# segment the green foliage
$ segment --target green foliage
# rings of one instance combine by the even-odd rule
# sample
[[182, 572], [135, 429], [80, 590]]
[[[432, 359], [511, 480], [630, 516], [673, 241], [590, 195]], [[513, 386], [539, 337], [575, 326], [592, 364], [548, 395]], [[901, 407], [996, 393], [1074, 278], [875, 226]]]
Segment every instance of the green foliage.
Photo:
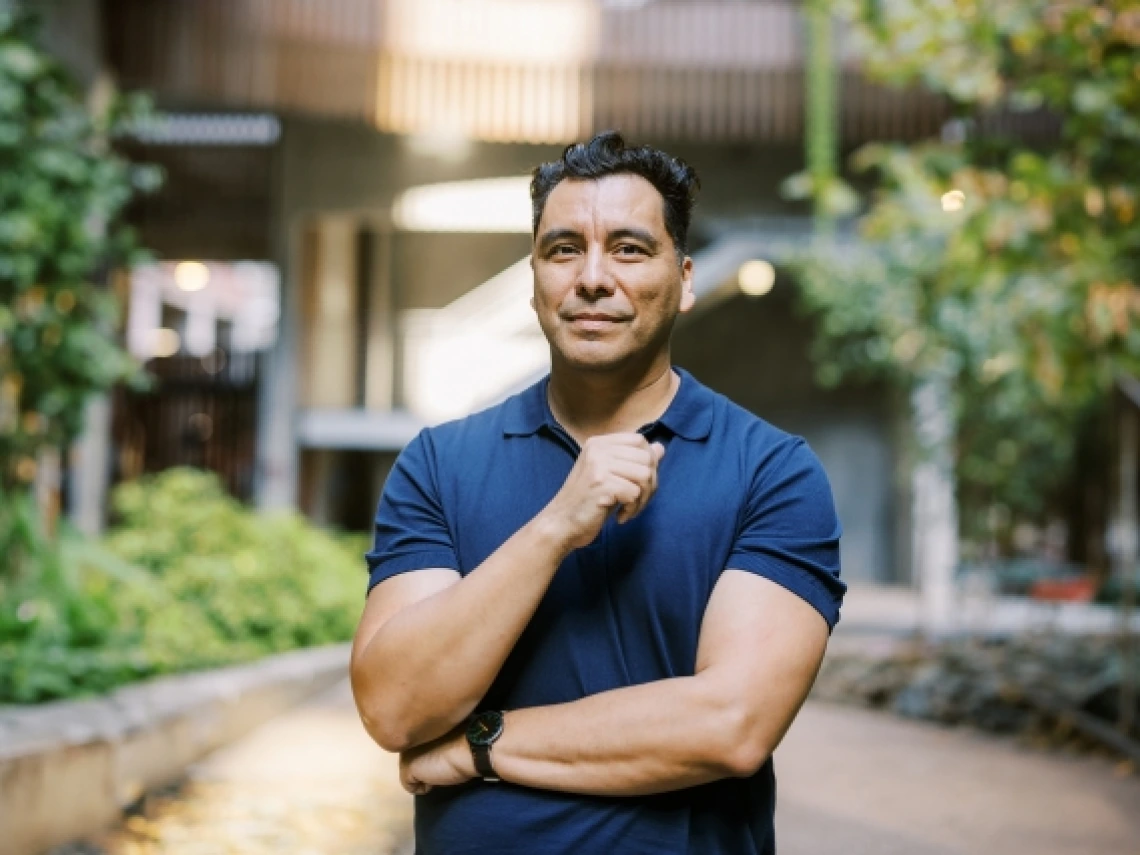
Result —
[[61, 447], [78, 433], [87, 395], [137, 375], [135, 366], [114, 339], [118, 310], [113, 294], [96, 282], [99, 271], [131, 261], [137, 255], [132, 231], [117, 222], [123, 208], [136, 191], [154, 189], [160, 178], [153, 168], [132, 165], [112, 151], [108, 138], [125, 122], [137, 120], [147, 106], [139, 98], [122, 98], [96, 87], [89, 105], [59, 64], [38, 46], [36, 17], [18, 7], [0, 11], [0, 506], [34, 479], [37, 454], [46, 447]]
[[12, 580], [0, 579], [0, 701], [35, 702], [98, 692], [147, 676], [234, 663], [285, 650], [350, 639], [360, 613], [364, 580], [361, 569], [362, 540], [321, 533], [296, 515], [259, 516], [228, 497], [215, 476], [183, 468], [118, 488], [113, 502], [122, 522], [99, 545], [67, 531], [56, 543], [36, 533], [35, 512], [27, 506], [19, 516], [37, 571]]
[[[951, 99], [963, 122], [962, 140], [913, 146], [871, 145], [856, 153], [854, 168], [877, 171], [881, 184], [860, 224], [860, 247], [820, 248], [800, 266], [806, 303], [821, 316], [817, 351], [820, 379], [833, 384], [849, 373], [891, 376], [905, 385], [936, 372], [954, 378], [959, 412], [958, 477], [967, 513], [995, 501], [1029, 516], [1042, 513], [1051, 491], [1066, 474], [1079, 421], [1103, 402], [1117, 372], [1140, 372], [1140, 219], [1136, 218], [1140, 190], [1140, 4], [1121, 0], [1092, 4], [1035, 0], [1011, 4], [985, 4], [971, 0], [850, 0], [841, 6], [853, 20], [867, 67], [885, 79], [902, 84], [920, 82]], [[1062, 121], [1058, 138], [1037, 146], [977, 129], [976, 117], [997, 104], [1016, 111], [1043, 108]]]

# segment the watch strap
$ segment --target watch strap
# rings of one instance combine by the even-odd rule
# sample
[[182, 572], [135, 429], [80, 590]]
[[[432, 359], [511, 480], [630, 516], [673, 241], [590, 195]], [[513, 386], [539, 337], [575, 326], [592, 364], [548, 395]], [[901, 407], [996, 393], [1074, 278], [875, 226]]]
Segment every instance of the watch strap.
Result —
[[476, 771], [485, 781], [496, 782], [500, 780], [491, 763], [491, 745], [486, 745], [470, 744]]

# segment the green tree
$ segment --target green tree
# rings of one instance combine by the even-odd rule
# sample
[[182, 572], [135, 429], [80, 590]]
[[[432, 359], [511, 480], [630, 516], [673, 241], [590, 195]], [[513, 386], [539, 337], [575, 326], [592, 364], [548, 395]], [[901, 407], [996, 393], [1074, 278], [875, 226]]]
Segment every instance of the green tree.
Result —
[[[947, 97], [956, 115], [943, 139], [914, 146], [870, 145], [855, 154], [857, 170], [876, 170], [881, 182], [860, 224], [860, 243], [817, 252], [800, 267], [805, 301], [821, 317], [816, 350], [821, 380], [833, 384], [850, 373], [885, 375], [912, 386], [931, 377], [947, 378], [957, 415], [956, 474], [967, 527], [977, 529], [982, 509], [996, 502], [1026, 516], [1040, 515], [1067, 470], [1080, 420], [1104, 399], [1117, 373], [1140, 371], [1140, 221], [1136, 217], [1140, 180], [1140, 2], [1109, 0], [1097, 4], [1040, 0], [987, 4], [974, 0], [846, 0], [837, 7], [850, 20], [864, 64], [871, 74], [897, 84], [921, 84]], [[992, 118], [998, 109], [1029, 117], [1050, 131], [1043, 135], [1001, 134]]]
[[96, 87], [89, 104], [59, 63], [38, 46], [38, 20], [26, 7], [0, 8], [0, 549], [10, 572], [21, 561], [19, 543], [29, 540], [28, 496], [41, 452], [64, 447], [80, 430], [87, 396], [137, 374], [135, 365], [115, 340], [118, 308], [113, 293], [100, 282], [112, 267], [129, 263], [136, 254], [134, 235], [120, 221], [121, 213], [134, 192], [156, 187], [160, 177], [154, 169], [131, 164], [112, 150], [111, 137], [125, 122], [137, 119], [146, 108], [142, 99], [118, 97], [104, 87]]

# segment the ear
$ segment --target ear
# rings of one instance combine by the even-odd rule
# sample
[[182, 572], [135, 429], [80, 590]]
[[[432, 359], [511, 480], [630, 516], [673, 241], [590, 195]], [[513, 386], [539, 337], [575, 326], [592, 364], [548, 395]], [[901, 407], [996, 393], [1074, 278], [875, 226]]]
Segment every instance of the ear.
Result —
[[691, 310], [695, 304], [696, 297], [693, 291], [693, 262], [691, 257], [686, 256], [682, 265], [681, 297], [679, 311], [685, 313]]
[[[532, 294], [529, 300], [529, 304], [532, 310], [535, 310], [535, 306], [534, 291], [537, 285], [537, 282], [532, 275]], [[533, 272], [535, 268], [535, 264], [534, 251], [528, 256], [528, 263]]]

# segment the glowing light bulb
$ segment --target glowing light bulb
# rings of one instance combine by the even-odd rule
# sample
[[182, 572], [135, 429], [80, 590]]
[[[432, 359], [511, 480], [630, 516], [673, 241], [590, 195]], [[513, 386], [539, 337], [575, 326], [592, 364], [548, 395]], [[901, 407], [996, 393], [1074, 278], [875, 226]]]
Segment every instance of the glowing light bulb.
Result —
[[760, 259], [753, 259], [742, 264], [738, 272], [738, 284], [741, 291], [750, 296], [764, 296], [773, 290], [776, 278], [776, 270], [770, 262]]
[[205, 264], [195, 261], [184, 261], [177, 264], [174, 271], [175, 282], [180, 290], [187, 292], [195, 292], [204, 289], [208, 284], [210, 277], [209, 269]]
[[963, 191], [954, 188], [941, 196], [941, 206], [944, 212], [955, 212], [960, 210], [964, 207], [965, 201], [965, 195]]

